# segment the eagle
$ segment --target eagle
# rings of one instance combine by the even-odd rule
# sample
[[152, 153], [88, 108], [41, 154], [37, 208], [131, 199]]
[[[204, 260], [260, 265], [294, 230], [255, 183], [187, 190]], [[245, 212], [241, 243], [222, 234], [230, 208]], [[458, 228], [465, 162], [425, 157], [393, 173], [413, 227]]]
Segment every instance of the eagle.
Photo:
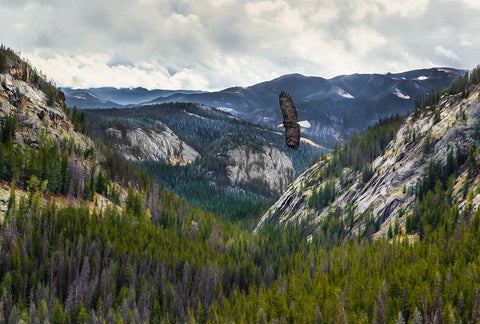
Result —
[[285, 137], [287, 146], [293, 149], [297, 149], [299, 145], [300, 139], [300, 127], [308, 128], [311, 127], [310, 123], [307, 121], [298, 121], [297, 111], [292, 99], [290, 95], [286, 91], [282, 91], [279, 95], [279, 99], [280, 107], [283, 117], [283, 123], [277, 126], [277, 128], [285, 127]]

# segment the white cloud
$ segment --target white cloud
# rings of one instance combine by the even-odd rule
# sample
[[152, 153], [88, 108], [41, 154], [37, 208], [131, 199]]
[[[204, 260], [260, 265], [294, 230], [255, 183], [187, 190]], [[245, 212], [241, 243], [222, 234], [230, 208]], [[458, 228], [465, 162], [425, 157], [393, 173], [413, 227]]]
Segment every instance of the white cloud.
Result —
[[353, 51], [359, 55], [364, 55], [387, 43], [386, 39], [378, 32], [375, 30], [361, 26], [353, 28], [349, 31], [348, 38], [349, 42], [352, 46]]
[[463, 3], [470, 7], [474, 9], [480, 10], [480, 2], [476, 0], [461, 0]]
[[478, 37], [480, 26], [477, 22], [480, 8], [477, 0], [463, 0], [459, 2], [451, 0], [347, 0], [343, 1], [317, 0], [107, 0], [62, 1], [30, 0], [7, 1], [0, 0], [0, 21], [12, 28], [1, 36], [4, 44], [22, 52], [31, 62], [62, 86], [138, 86], [165, 88], [219, 89], [236, 85], [248, 85], [288, 73], [296, 72], [327, 77], [348, 73], [393, 72], [436, 65], [471, 68], [480, 63]]
[[460, 41], [460, 45], [463, 46], [467, 47], [472, 45], [473, 44], [470, 40], [466, 40], [464, 39]]
[[387, 0], [374, 0], [375, 6], [372, 7], [380, 8], [380, 13], [391, 15], [399, 15], [403, 17], [412, 19], [417, 17], [423, 14], [426, 9], [428, 4], [428, 0], [399, 0], [395, 1]]
[[441, 56], [443, 56], [447, 58], [455, 60], [459, 60], [459, 56], [454, 52], [451, 50], [447, 49], [442, 46], [436, 46], [435, 49], [435, 54]]
[[[122, 65], [108, 66], [109, 57], [104, 54], [91, 54], [70, 56], [54, 55], [50, 58], [46, 58], [40, 53], [25, 54], [31, 63], [36, 66], [42, 66], [47, 68], [41, 72], [47, 75], [56, 75], [55, 81], [60, 85], [73, 85], [76, 87], [98, 87], [112, 85], [118, 87], [130, 87], [142, 86], [148, 88], [163, 88], [176, 89], [187, 88], [191, 89], [199, 87], [202, 88], [208, 87], [208, 82], [204, 77], [187, 68], [181, 70], [171, 76], [165, 68], [159, 63], [154, 61], [148, 62], [138, 62], [131, 66]], [[57, 72], [62, 70], [62, 74]]]

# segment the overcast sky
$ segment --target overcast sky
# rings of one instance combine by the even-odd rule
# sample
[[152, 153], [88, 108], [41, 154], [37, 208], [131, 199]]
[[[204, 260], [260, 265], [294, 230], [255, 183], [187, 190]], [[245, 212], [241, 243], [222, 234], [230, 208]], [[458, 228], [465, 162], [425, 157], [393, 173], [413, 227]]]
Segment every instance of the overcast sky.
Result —
[[244, 0], [0, 0], [0, 20], [2, 24], [0, 42], [16, 51], [56, 82], [57, 86], [90, 87], [102, 86], [216, 90], [236, 85], [247, 86], [289, 73], [299, 73], [329, 78], [341, 74], [399, 72], [419, 68], [442, 66], [471, 69], [480, 64], [480, 0], [281, 0], [262, 1]]

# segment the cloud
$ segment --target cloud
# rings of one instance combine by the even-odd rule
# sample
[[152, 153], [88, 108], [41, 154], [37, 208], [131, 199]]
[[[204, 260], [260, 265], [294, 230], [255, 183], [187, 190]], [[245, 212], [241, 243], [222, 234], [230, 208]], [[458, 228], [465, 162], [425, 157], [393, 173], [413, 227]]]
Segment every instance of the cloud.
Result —
[[376, 49], [377, 48], [385, 45], [387, 41], [379, 32], [370, 28], [362, 27], [352, 28], [349, 32], [348, 38], [349, 42], [352, 46], [353, 51], [354, 51], [360, 55], [364, 55]]
[[75, 0], [26, 0], [12, 1], [0, 0], [0, 21], [11, 27], [1, 36], [4, 44], [18, 51], [62, 86], [142, 86], [152, 88], [171, 88], [220, 89], [236, 85], [246, 86], [284, 74], [296, 72], [327, 77], [348, 73], [395, 72], [434, 65], [471, 68], [479, 64], [480, 46], [476, 40], [480, 27], [477, 23], [480, 7], [475, 0], [403, 0], [394, 2], [386, 0], [347, 0], [339, 2], [327, 0], [247, 0], [243, 1], [225, 0]]
[[445, 48], [441, 46], [437, 46], [436, 48], [435, 46], [435, 54], [441, 56], [454, 60], [459, 60], [459, 56], [454, 52], [452, 50], [446, 49]]
[[474, 9], [480, 10], [480, 3], [476, 0], [462, 0], [463, 3], [470, 7]]
[[377, 14], [379, 13], [384, 14], [388, 16], [392, 16], [399, 15], [404, 18], [410, 19], [414, 19], [420, 16], [424, 13], [427, 8], [429, 0], [408, 0], [410, 1], [402, 0], [398, 1], [382, 0], [375, 0], [375, 6], [371, 6], [378, 9]]
[[[29, 60], [33, 65], [47, 67], [47, 69], [42, 71], [45, 75], [57, 75], [55, 81], [60, 85], [73, 85], [76, 87], [99, 87], [113, 84], [118, 87], [130, 87], [143, 86], [149, 88], [161, 88], [176, 89], [187, 88], [191, 89], [199, 87], [204, 88], [208, 86], [208, 82], [203, 76], [187, 68], [183, 68], [172, 75], [160, 63], [155, 61], [147, 62], [140, 61], [132, 65], [118, 64], [114, 65], [110, 64], [110, 56], [103, 54], [66, 56], [56, 54], [48, 55], [39, 53], [35, 53], [29, 56]], [[58, 71], [64, 72], [58, 75]]]

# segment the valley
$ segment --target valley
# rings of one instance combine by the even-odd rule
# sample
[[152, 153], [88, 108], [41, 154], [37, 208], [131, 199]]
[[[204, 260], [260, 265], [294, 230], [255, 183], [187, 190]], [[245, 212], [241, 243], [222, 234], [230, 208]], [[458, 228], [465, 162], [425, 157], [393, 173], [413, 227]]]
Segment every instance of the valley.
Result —
[[121, 154], [141, 168], [145, 168], [154, 179], [164, 186], [187, 200], [194, 205], [213, 212], [226, 218], [239, 220], [243, 219], [255, 222], [260, 208], [265, 208], [275, 200], [300, 173], [315, 159], [332, 149], [332, 145], [316, 138], [312, 138], [312, 144], [304, 142], [296, 152], [285, 146], [284, 134], [272, 129], [253, 124], [216, 109], [191, 103], [169, 103], [160, 105], [144, 106], [135, 108], [82, 110], [94, 136], [102, 139], [105, 144]]
[[[327, 140], [307, 133], [306, 138], [316, 145], [302, 142], [298, 151], [286, 150], [283, 136], [273, 129], [199, 103], [159, 103], [133, 108], [81, 110], [65, 105], [65, 95], [11, 49], [0, 48], [0, 323], [426, 323], [473, 323], [480, 320], [480, 229], [479, 192], [480, 130], [480, 67], [461, 74], [442, 90], [425, 93], [413, 103], [410, 114], [375, 116], [376, 125], [359, 125], [366, 131], [343, 137], [334, 148]], [[354, 91], [341, 87], [340, 98], [352, 99]], [[399, 89], [394, 96], [405, 101], [407, 93]], [[428, 79], [424, 71], [413, 76], [421, 81]]]

